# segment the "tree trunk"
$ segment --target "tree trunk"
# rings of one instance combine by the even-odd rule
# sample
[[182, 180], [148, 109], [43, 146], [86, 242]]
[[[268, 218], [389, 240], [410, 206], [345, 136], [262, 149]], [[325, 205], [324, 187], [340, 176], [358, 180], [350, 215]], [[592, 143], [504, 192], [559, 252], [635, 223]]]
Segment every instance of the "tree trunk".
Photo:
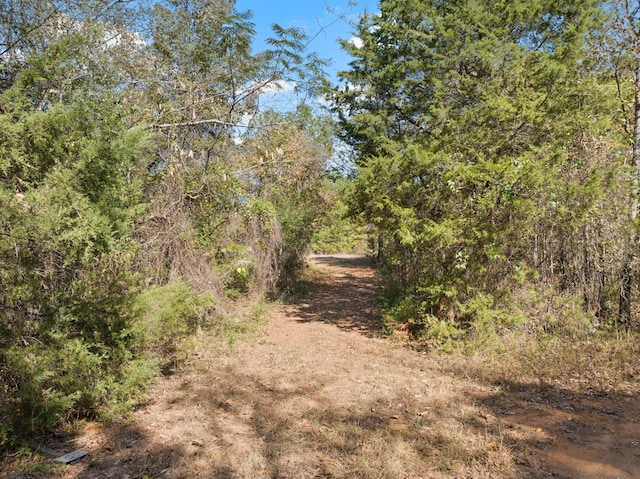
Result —
[[632, 270], [633, 263], [636, 255], [636, 246], [637, 236], [635, 223], [637, 219], [638, 212], [640, 177], [640, 68], [636, 71], [634, 84], [635, 90], [633, 139], [632, 150], [631, 173], [630, 209], [629, 215], [631, 231], [626, 248], [620, 286], [619, 315], [621, 322], [629, 324], [631, 319], [631, 295], [633, 283]]

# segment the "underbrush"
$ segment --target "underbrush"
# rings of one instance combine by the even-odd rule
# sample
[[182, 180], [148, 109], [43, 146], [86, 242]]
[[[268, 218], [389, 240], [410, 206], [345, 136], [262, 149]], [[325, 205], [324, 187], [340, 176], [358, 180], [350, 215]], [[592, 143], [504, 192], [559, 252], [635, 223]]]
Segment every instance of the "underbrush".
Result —
[[[36, 342], [28, 347], [6, 349], [3, 359], [14, 376], [31, 380], [24, 380], [17, 395], [11, 394], [10, 383], [4, 381], [0, 394], [3, 399], [0, 409], [3, 418], [15, 417], [15, 421], [4, 421], [0, 426], [0, 446], [7, 450], [28, 449], [34, 436], [62, 427], [66, 429], [76, 419], [98, 419], [107, 423], [123, 421], [143, 397], [148, 386], [161, 374], [170, 373], [190, 359], [204, 336], [208, 344], [226, 348], [244, 335], [255, 331], [262, 323], [265, 312], [265, 305], [253, 298], [242, 303], [234, 303], [209, 293], [197, 293], [181, 278], [162, 286], [150, 286], [140, 291], [129, 307], [129, 327], [120, 332], [120, 341], [129, 348], [119, 345], [117, 356], [111, 357], [89, 345], [87, 340], [52, 334], [48, 344]], [[223, 310], [224, 314], [216, 312], [216, 308]]]
[[480, 296], [464, 305], [459, 305], [462, 320], [442, 319], [425, 312], [422, 306], [409, 298], [404, 298], [386, 309], [382, 319], [387, 334], [406, 338], [411, 346], [420, 350], [450, 353], [464, 359], [460, 361], [447, 361], [447, 368], [474, 379], [494, 384], [499, 383], [552, 385], [574, 390], [589, 390], [610, 393], [624, 393], [637, 389], [637, 380], [640, 375], [640, 366], [636, 360], [640, 351], [640, 333], [612, 322], [602, 323], [584, 311], [579, 299], [565, 296], [541, 294], [531, 291], [517, 292], [499, 305], [491, 296]]
[[139, 319], [133, 329], [133, 334], [137, 337], [136, 346], [139, 353], [150, 356], [164, 369], [170, 367], [178, 360], [186, 355], [185, 344], [190, 336], [200, 329], [208, 326], [211, 320], [210, 308], [214, 305], [214, 297], [208, 293], [196, 294], [183, 279], [178, 279], [164, 286], [153, 286], [146, 289], [138, 296], [133, 306], [134, 311]]
[[484, 328], [472, 328], [462, 351], [472, 359], [468, 372], [494, 383], [504, 382], [562, 386], [567, 389], [583, 391], [589, 390], [610, 393], [624, 393], [634, 388], [640, 372], [640, 367], [635, 359], [640, 351], [640, 334], [628, 328], [623, 328], [615, 322], [601, 322], [585, 310], [580, 299], [576, 297], [546, 294], [530, 290], [516, 292], [507, 306], [519, 319], [507, 325], [501, 322], [499, 327], [493, 327], [489, 321], [484, 321]]
[[470, 341], [461, 350], [467, 357], [463, 367], [465, 376], [495, 384], [537, 384], [543, 386], [556, 386], [575, 391], [596, 391], [604, 393], [628, 393], [637, 389], [637, 380], [640, 375], [640, 367], [636, 359], [640, 350], [640, 335], [634, 332], [613, 330], [577, 331], [568, 324], [565, 329], [551, 333], [542, 331], [530, 332], [522, 329], [509, 332], [496, 337], [489, 343], [483, 340], [481, 348], [478, 342]]

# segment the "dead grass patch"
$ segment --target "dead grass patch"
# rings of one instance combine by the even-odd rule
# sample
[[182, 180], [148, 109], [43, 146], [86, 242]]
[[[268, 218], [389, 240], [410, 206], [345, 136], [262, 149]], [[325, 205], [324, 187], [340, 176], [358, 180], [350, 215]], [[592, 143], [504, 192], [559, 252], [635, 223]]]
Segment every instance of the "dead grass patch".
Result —
[[452, 355], [445, 368], [456, 373], [462, 373], [467, 378], [486, 383], [520, 383], [557, 386], [577, 391], [586, 391], [590, 390], [616, 394], [628, 394], [637, 392], [637, 379], [640, 375], [640, 365], [636, 360], [640, 351], [640, 335], [631, 332], [615, 333], [601, 331], [579, 336], [549, 335], [534, 335], [520, 331], [507, 333], [494, 343], [473, 351], [471, 355], [467, 357]]

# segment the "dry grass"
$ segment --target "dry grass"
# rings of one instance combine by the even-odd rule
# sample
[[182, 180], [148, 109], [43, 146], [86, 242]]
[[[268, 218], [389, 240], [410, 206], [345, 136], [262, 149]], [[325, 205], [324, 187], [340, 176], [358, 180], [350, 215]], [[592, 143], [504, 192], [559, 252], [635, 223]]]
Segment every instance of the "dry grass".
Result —
[[398, 478], [403, 477], [517, 477], [508, 441], [494, 422], [485, 422], [479, 429], [476, 419], [482, 412], [461, 395], [455, 393], [455, 382], [445, 381], [431, 393], [417, 399], [406, 394], [396, 397], [385, 394], [377, 398], [356, 398], [346, 404], [326, 398], [321, 384], [270, 386], [238, 371], [235, 366], [216, 372], [215, 386], [206, 381], [186, 381], [170, 401], [171, 405], [154, 419], [164, 423], [160, 429], [169, 441], [146, 450], [149, 454], [162, 450], [163, 457], [154, 459], [153, 463], [172, 466], [162, 472], [146, 464], [147, 471], [167, 477], [293, 478], [318, 477]]
[[474, 349], [472, 355], [449, 362], [451, 371], [455, 373], [464, 373], [467, 378], [486, 383], [515, 382], [535, 384], [542, 386], [557, 386], [578, 391], [585, 391], [589, 390], [612, 394], [629, 394], [637, 392], [637, 379], [640, 375], [640, 366], [636, 359], [640, 353], [640, 337], [637, 333], [627, 332], [611, 332], [595, 331], [579, 335], [549, 334], [538, 335], [516, 330], [496, 339], [494, 343], [485, 345], [482, 349]]
[[[354, 296], [374, 289], [374, 276], [369, 269], [342, 261], [320, 263], [309, 281], [309, 293], [293, 305], [274, 305], [268, 327], [261, 329], [257, 312], [249, 308], [235, 323], [248, 325], [232, 350], [221, 346], [205, 333], [199, 337], [190, 360], [176, 374], [161, 379], [151, 391], [148, 404], [137, 412], [128, 424], [106, 429], [86, 429], [72, 444], [90, 451], [87, 459], [44, 475], [28, 474], [19, 477], [93, 478], [114, 477], [251, 479], [346, 478], [377, 479], [416, 478], [549, 478], [551, 463], [556, 477], [604, 477], [601, 470], [581, 474], [567, 464], [551, 462], [557, 444], [576, 457], [593, 458], [623, 479], [630, 478], [633, 464], [620, 463], [620, 457], [633, 457], [633, 438], [640, 434], [640, 427], [629, 421], [625, 411], [634, 403], [584, 393], [580, 396], [557, 384], [543, 384], [540, 374], [552, 378], [551, 365], [559, 372], [563, 360], [573, 371], [589, 363], [576, 349], [549, 342], [537, 365], [530, 362], [539, 349], [514, 336], [502, 347], [469, 357], [415, 352], [376, 335], [369, 300]], [[597, 455], [587, 442], [596, 437], [604, 444], [615, 435], [618, 454]], [[591, 360], [618, 364], [625, 356], [612, 345]], [[599, 443], [597, 451], [610, 451]]]

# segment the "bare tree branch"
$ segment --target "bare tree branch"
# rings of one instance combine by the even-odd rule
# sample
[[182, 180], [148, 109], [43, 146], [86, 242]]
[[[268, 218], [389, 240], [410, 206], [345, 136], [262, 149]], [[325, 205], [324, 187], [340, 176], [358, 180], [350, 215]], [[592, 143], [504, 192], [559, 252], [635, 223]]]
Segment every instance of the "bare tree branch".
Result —
[[286, 125], [290, 122], [281, 122], [258, 125], [248, 125], [240, 124], [214, 119], [205, 119], [201, 120], [171, 123], [155, 124], [151, 125], [152, 128], [163, 129], [168, 128], [188, 126], [196, 126], [206, 124], [215, 124], [232, 127], [252, 129], [256, 129], [274, 126]]
[[7, 44], [4, 50], [0, 51], [0, 57], [16, 46], [25, 38], [35, 31], [43, 27], [53, 16], [59, 12], [58, 7], [54, 7], [53, 11], [38, 23], [24, 33], [24, 34], [14, 41]]

